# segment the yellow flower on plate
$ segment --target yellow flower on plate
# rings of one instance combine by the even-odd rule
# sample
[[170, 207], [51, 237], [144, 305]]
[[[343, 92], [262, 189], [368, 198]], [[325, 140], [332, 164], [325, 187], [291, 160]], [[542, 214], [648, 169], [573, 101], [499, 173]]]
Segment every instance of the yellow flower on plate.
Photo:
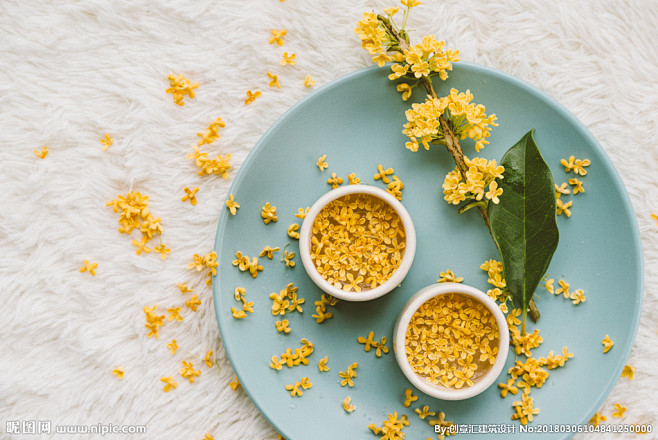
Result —
[[329, 359], [328, 356], [325, 357], [319, 360], [318, 364], [318, 368], [320, 372], [325, 372], [329, 371], [329, 367], [326, 365]]
[[603, 352], [606, 353], [613, 347], [614, 343], [610, 338], [609, 335], [606, 334], [606, 336], [602, 341], [603, 346], [604, 344], [604, 348]]
[[555, 290], [554, 294], [558, 296], [562, 292], [565, 298], [569, 298], [570, 295], [569, 290], [570, 284], [566, 282], [567, 281], [561, 279], [561, 280], [557, 281], [560, 286], [559, 288]]
[[564, 211], [564, 213], [566, 217], [570, 217], [571, 216], [571, 212], [569, 208], [572, 206], [573, 202], [574, 201], [570, 201], [566, 203], [563, 203], [561, 199], [557, 199], [556, 201], [557, 207], [557, 215], [561, 215]]
[[553, 283], [554, 285], [554, 279], [552, 278], [550, 279], [549, 279], [545, 282], [544, 286], [549, 293], [554, 294], [554, 288]]
[[278, 332], [288, 334], [291, 330], [289, 326], [289, 321], [286, 319], [280, 321], [276, 321], [275, 325]]
[[351, 396], [350, 398], [349, 396], [345, 398], [342, 403], [342, 406], [345, 411], [345, 412], [350, 413], [356, 410], [356, 406], [351, 404]]
[[310, 208], [311, 207], [308, 207], [304, 208], [299, 208], [297, 214], [296, 212], [295, 217], [302, 219], [304, 219], [306, 216]]
[[292, 224], [288, 227], [287, 232], [290, 237], [295, 239], [299, 239], [300, 235], [298, 231], [300, 227], [299, 224], [295, 223], [293, 224]]
[[287, 34], [287, 30], [286, 29], [282, 29], [278, 30], [273, 28], [271, 32], [273, 36], [269, 39], [269, 44], [275, 44], [279, 46], [283, 46], [284, 44], [283, 37]]
[[337, 177], [336, 173], [332, 171], [331, 176], [327, 181], [327, 184], [331, 184], [333, 189], [337, 188], [343, 183], [343, 179], [341, 177]]
[[401, 83], [396, 86], [397, 91], [402, 93], [401, 97], [403, 101], [407, 101], [411, 96], [413, 90], [412, 89], [407, 83]]
[[226, 200], [226, 205], [232, 215], [235, 215], [237, 211], [240, 207], [239, 203], [238, 203], [234, 200], [234, 196], [232, 193], [229, 195], [229, 199]]
[[265, 224], [269, 224], [271, 222], [277, 222], [278, 218], [276, 214], [276, 207], [267, 202], [264, 206], [263, 206], [261, 215]]
[[322, 155], [318, 160], [316, 164], [317, 167], [322, 171], [328, 167], [328, 164], [325, 162], [327, 155], [325, 154], [326, 155]]
[[568, 179], [569, 184], [575, 187], [573, 189], [573, 194], [584, 193], [585, 191], [582, 185], [584, 183], [576, 178], [571, 178], [573, 179]]
[[286, 266], [287, 267], [291, 267], [291, 268], [295, 266], [295, 262], [293, 260], [294, 256], [295, 258], [295, 253], [293, 252], [284, 251], [284, 260], [283, 260]]
[[416, 408], [415, 411], [417, 413], [421, 420], [423, 420], [427, 417], [429, 416], [433, 416], [437, 413], [429, 411], [429, 408], [426, 404], [422, 409], [420, 408]]
[[577, 305], [586, 301], [586, 298], [582, 289], [577, 289], [575, 292], [571, 293], [570, 298], [572, 300], [573, 304]]
[[405, 394], [404, 407], [408, 407], [412, 404], [411, 403], [417, 400], [418, 400], [418, 396], [413, 395], [412, 390], [410, 389], [405, 389]]
[[448, 269], [444, 272], [440, 272], [440, 279], [436, 281], [438, 282], [436, 283], [446, 283], [446, 282], [450, 283], [454, 282], [455, 283], [462, 283], [464, 279], [463, 277], [456, 277], [456, 275], [449, 269]]

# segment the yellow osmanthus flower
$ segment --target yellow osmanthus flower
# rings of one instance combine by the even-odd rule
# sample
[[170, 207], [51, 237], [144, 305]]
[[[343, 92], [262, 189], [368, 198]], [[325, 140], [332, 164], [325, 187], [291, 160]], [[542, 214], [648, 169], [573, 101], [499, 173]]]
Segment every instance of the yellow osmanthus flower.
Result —
[[202, 304], [195, 293], [190, 299], [186, 301], [185, 305], [193, 311], [196, 312], [197, 310], [198, 305]]
[[328, 356], [325, 357], [319, 360], [318, 364], [318, 368], [320, 372], [325, 372], [329, 371], [329, 367], [327, 365], [328, 360], [329, 360]]
[[186, 94], [190, 98], [194, 98], [195, 95], [194, 90], [199, 86], [198, 82], [192, 83], [189, 79], [184, 77], [182, 74], [177, 76], [171, 74], [167, 77], [170, 82], [170, 88], [166, 89], [166, 93], [172, 93], [175, 103], [181, 106], [185, 106], [184, 105], [183, 99]]
[[278, 332], [287, 334], [290, 333], [291, 329], [289, 326], [289, 322], [287, 319], [283, 319], [285, 320], [276, 321], [275, 326]]
[[313, 80], [310, 75], [307, 75], [304, 80], [304, 86], [307, 88], [313, 87], [315, 85], [316, 81]]
[[164, 392], [168, 392], [173, 389], [176, 389], [178, 385], [179, 384], [175, 382], [171, 376], [167, 377], [162, 377], [160, 380], [165, 383], [164, 389], [163, 387]]
[[389, 349], [385, 346], [387, 339], [385, 335], [378, 341], [374, 341], [374, 332], [370, 331], [367, 338], [359, 336], [357, 340], [360, 344], [364, 344], [364, 351], [369, 352], [372, 348], [376, 348], [376, 357], [381, 357], [382, 353], [388, 353]]
[[601, 341], [604, 346], [603, 352], [606, 353], [613, 347], [614, 343], [610, 338], [609, 335], [606, 334], [605, 338]]
[[316, 166], [322, 171], [328, 167], [328, 165], [325, 161], [327, 156], [326, 154], [320, 157], [316, 163]]
[[401, 0], [401, 4], [409, 8], [419, 6], [422, 4], [420, 0]]
[[424, 420], [426, 417], [431, 416], [435, 416], [436, 412], [429, 411], [429, 407], [426, 405], [421, 408], [416, 408], [415, 411], [418, 415], [421, 420]]
[[174, 355], [176, 351], [179, 347], [177, 343], [176, 339], [172, 339], [172, 340], [167, 346], [170, 350], [172, 355]]
[[386, 42], [386, 32], [382, 28], [376, 14], [371, 12], [364, 12], [354, 31], [360, 38], [362, 48], [366, 49], [373, 56], [372, 61], [377, 63], [381, 68], [387, 62], [393, 61], [393, 58], [386, 54], [383, 44]]
[[327, 184], [331, 184], [333, 189], [337, 188], [343, 183], [343, 179], [341, 177], [337, 177], [336, 173], [332, 171], [331, 176], [327, 181]]
[[402, 53], [403, 57], [402, 63], [392, 65], [392, 73], [388, 78], [394, 80], [406, 75], [412, 75], [417, 79], [430, 76], [432, 74], [437, 74], [442, 81], [448, 78], [448, 71], [452, 70], [452, 63], [460, 61], [459, 51], [447, 49], [444, 41], [437, 41], [434, 35], [427, 35], [423, 37], [422, 42], [410, 47]]
[[103, 146], [101, 151], [106, 151], [109, 147], [113, 145], [113, 140], [109, 133], [105, 133], [104, 137], [101, 140], [100, 138], [100, 142]]
[[571, 194], [571, 190], [567, 188], [567, 182], [563, 183], [559, 186], [555, 183], [556, 198], [559, 199], [563, 194], [566, 195]]
[[160, 253], [162, 261], [163, 260], [165, 260], [167, 255], [171, 253], [171, 249], [167, 248], [164, 243], [161, 242], [160, 245], [153, 247], [153, 251], [157, 253]]
[[288, 384], [285, 385], [285, 389], [290, 392], [291, 397], [302, 396], [303, 392], [301, 388], [300, 390], [301, 382], [296, 382], [294, 385]]
[[552, 277], [545, 282], [544, 286], [549, 293], [554, 294], [554, 280]]
[[232, 154], [226, 154], [223, 158], [221, 155], [217, 155], [215, 159], [211, 159], [208, 157], [208, 153], [200, 151], [198, 146], [193, 146], [194, 152], [186, 155], [186, 160], [195, 160], [195, 165], [199, 168], [198, 175], [201, 176], [213, 174], [222, 176], [222, 178], [227, 179], [229, 175], [228, 171], [230, 170], [231, 166], [229, 162]]
[[225, 123], [220, 116], [215, 121], [210, 124], [204, 133], [197, 133], [197, 137], [198, 136], [202, 138], [198, 141], [198, 146], [206, 144], [211, 144], [220, 137], [219, 132], [218, 134], [219, 128], [225, 128]]
[[273, 253], [278, 251], [281, 249], [278, 247], [272, 248], [269, 246], [267, 246], [260, 252], [259, 257], [263, 257], [266, 256], [269, 260], [273, 259]]
[[204, 361], [208, 368], [212, 368], [213, 364], [213, 359], [212, 361], [213, 354], [213, 350], [209, 350], [204, 358]]
[[90, 263], [90, 261], [86, 259], [83, 261], [83, 265], [84, 266], [80, 267], [80, 272], [83, 273], [87, 271], [94, 277], [96, 273], [95, 269], [97, 268], [98, 264], [95, 262]]
[[[504, 167], [497, 165], [495, 160], [488, 161], [483, 158], [475, 158], [471, 160], [466, 156], [464, 156], [465, 163], [468, 168], [465, 178], [457, 167], [452, 171], [446, 175], [443, 185], [444, 199], [449, 203], [456, 205], [467, 200], [472, 201], [491, 200], [494, 204], [499, 201], [498, 196], [502, 195], [502, 189], [497, 187], [496, 178], [503, 178]], [[489, 191], [484, 191], [488, 185]]]
[[576, 291], [570, 294], [570, 298], [575, 306], [586, 301], [586, 298], [582, 289], [577, 289]]
[[409, 426], [409, 422], [407, 416], [402, 414], [399, 419], [396, 411], [392, 414], [388, 414], [388, 420], [384, 420], [381, 427], [378, 427], [373, 423], [367, 426], [374, 434], [384, 433], [384, 436], [380, 439], [389, 440], [397, 440], [404, 439], [405, 435], [402, 431], [407, 426]]
[[131, 234], [134, 229], [138, 229], [142, 232], [143, 236], [141, 240], [132, 240], [133, 245], [137, 247], [136, 252], [139, 256], [142, 252], [150, 253], [151, 249], [146, 246], [147, 242], [156, 235], [162, 235], [162, 230], [161, 219], [154, 216], [148, 209], [148, 196], [143, 196], [138, 192], [134, 192], [130, 191], [126, 196], [119, 195], [117, 199], [107, 202], [105, 206], [111, 206], [116, 214], [122, 210], [119, 221], [119, 233]]
[[420, 143], [425, 149], [429, 151], [429, 143], [434, 142], [445, 145], [445, 137], [439, 122], [439, 116], [444, 114], [452, 128], [453, 133], [462, 140], [468, 138], [475, 140], [475, 151], [479, 151], [489, 142], [485, 139], [490, 136], [491, 127], [496, 126], [496, 114], [486, 115], [484, 105], [472, 103], [473, 97], [469, 90], [461, 92], [453, 88], [448, 96], [437, 98], [427, 97], [425, 103], [413, 103], [411, 109], [407, 110], [405, 114], [408, 122], [404, 126], [403, 134], [407, 135], [411, 140], [404, 145], [412, 151], [417, 151]]
[[621, 372], [621, 377], [628, 377], [629, 380], [634, 380], [635, 368], [627, 364], [626, 364], [623, 369], [622, 374]]
[[174, 320], [181, 321], [183, 321], [183, 317], [180, 314], [181, 307], [177, 307], [173, 308], [169, 308], [168, 311], [170, 315], [167, 318], [170, 322]]
[[34, 150], [34, 153], [38, 158], [43, 159], [46, 157], [49, 151], [47, 147], [48, 146], [44, 146], [41, 151], [38, 150]]
[[299, 224], [295, 223], [293, 224], [292, 224], [288, 227], [287, 232], [290, 237], [295, 239], [299, 239], [300, 235], [298, 231], [300, 227]]
[[651, 213], [651, 216], [656, 222], [658, 225], [658, 215], [653, 213]]
[[407, 408], [411, 405], [411, 403], [417, 400], [418, 400], [418, 396], [413, 395], [412, 390], [407, 388], [406, 390], [405, 388], [405, 394], [404, 407]]
[[191, 205], [194, 205], [193, 206], [197, 204], [197, 200], [195, 195], [198, 191], [200, 187], [196, 187], [193, 189], [191, 191], [189, 187], [185, 187], [183, 191], [187, 194], [183, 196], [181, 200], [184, 202], [188, 200], [190, 201]]
[[269, 224], [271, 222], [277, 222], [278, 218], [276, 214], [276, 207], [267, 202], [263, 207], [262, 210], [261, 215], [265, 224]]
[[293, 260], [294, 256], [295, 258], [295, 253], [293, 252], [284, 251], [284, 253], [283, 260], [286, 266], [287, 267], [291, 267], [291, 268], [295, 266], [295, 262]]
[[346, 385], [353, 388], [354, 384], [353, 379], [357, 377], [356, 370], [358, 366], [358, 362], [353, 362], [345, 371], [341, 371], [337, 374], [342, 380], [340, 384], [344, 387]]
[[607, 417], [601, 414], [597, 411], [592, 417], [589, 421], [588, 423], [595, 426], [599, 426], [600, 423], [606, 421]]
[[287, 52], [284, 52], [282, 60], [280, 62], [281, 65], [284, 66], [288, 64], [289, 65], [295, 65], [296, 63], [296, 54], [293, 53], [289, 56]]
[[206, 433], [203, 439], [201, 440], [214, 440], [213, 436], [210, 433]]
[[183, 367], [179, 371], [181, 376], [188, 379], [190, 383], [194, 383], [195, 379], [201, 375], [201, 370], [194, 370], [192, 362], [182, 361]]
[[452, 283], [462, 283], [464, 279], [463, 277], [458, 277], [449, 269], [448, 269], [444, 272], [440, 272], [440, 279], [436, 281], [438, 282], [436, 283], [447, 283], [445, 282]]
[[148, 237], [147, 236], [143, 236], [141, 240], [139, 241], [135, 239], [132, 240], [132, 244], [137, 248], [135, 253], [140, 256], [142, 252], [145, 253], [149, 253], [151, 252], [151, 248], [147, 247], [146, 245], [148, 241]]
[[570, 284], [568, 283], [564, 280], [560, 279], [557, 283], [561, 286], [559, 288], [555, 290], [554, 294], [558, 296], [561, 292], [564, 296], [564, 298], [569, 298], [570, 294], [569, 292]]
[[259, 97], [262, 95], [262, 91], [257, 90], [254, 92], [248, 89], [246, 93], [247, 97], [245, 100], [245, 105], [247, 105], [253, 102]]
[[308, 207], [304, 208], [299, 208], [297, 214], [296, 212], [295, 217], [302, 219], [304, 219], [306, 216], [310, 208], [311, 207]]
[[272, 36], [269, 40], [269, 44], [275, 44], [279, 46], [283, 46], [284, 44], [283, 37], [287, 34], [287, 30], [285, 29], [276, 30], [278, 29], [273, 29], [271, 30]]
[[617, 418], [622, 418], [627, 409], [627, 408], [618, 403], [614, 403], [615, 411], [612, 413], [612, 417]]
[[177, 283], [177, 286], [182, 294], [193, 292], [193, 289], [189, 289], [186, 283]]
[[534, 408], [533, 403], [533, 398], [527, 393], [522, 394], [522, 400], [513, 402], [513, 406], [516, 413], [512, 416], [512, 420], [518, 419], [522, 425], [526, 425], [529, 421], [533, 421], [534, 415], [538, 415], [540, 411], [539, 408]]
[[149, 330], [147, 337], [156, 336], [154, 337], [159, 338], [158, 328], [163, 325], [165, 315], [155, 315], [155, 311], [158, 305], [154, 305], [151, 309], [147, 305], [143, 309], [145, 313], [146, 321], [145, 327]]
[[569, 184], [573, 186], [573, 194], [583, 193], [586, 191], [585, 190], [582, 185], [584, 183], [576, 178], [570, 178], [572, 179], [568, 179]]
[[397, 91], [402, 93], [401, 97], [403, 101], [407, 101], [411, 96], [412, 92], [412, 88], [409, 84], [405, 83], [401, 83], [396, 86]]
[[587, 159], [582, 159], [584, 160], [576, 159], [573, 167], [574, 173], [575, 173], [579, 175], [584, 176], [587, 174], [587, 170], [584, 169], [592, 163]]
[[516, 380], [515, 378], [511, 378], [506, 382], [508, 383], [499, 383], [498, 386], [501, 390], [500, 394], [503, 398], [507, 396], [508, 393], [513, 393], [511, 394], [516, 395], [518, 393], [518, 389], [515, 385]]
[[278, 78], [278, 76], [269, 72], [267, 72], [267, 76], [269, 77], [271, 81], [270, 81], [268, 86], [271, 87], [275, 87], [278, 89], [280, 89], [280, 84]]
[[395, 172], [394, 171], [393, 168], [390, 168], [384, 169], [382, 165], [380, 163], [377, 167], [378, 171], [373, 177], [374, 180], [382, 180], [383, 183], [388, 184], [392, 181], [386, 176], [391, 175]]
[[112, 370], [112, 374], [116, 376], [120, 381], [124, 376], [124, 368], [122, 367], [118, 367]]
[[561, 199], [558, 198], [556, 201], [556, 209], [557, 215], [561, 215], [563, 212], [566, 217], [570, 217], [571, 216], [571, 212], [569, 208], [572, 206], [573, 202], [574, 201], [570, 201], [566, 203], [563, 203]]
[[207, 273], [208, 278], [206, 281], [207, 286], [212, 284], [212, 277], [216, 276], [218, 264], [217, 259], [217, 255], [216, 251], [213, 251], [202, 257], [197, 254], [193, 254], [193, 261], [188, 264], [187, 268], [191, 270], [191, 269], [195, 269], [197, 272], [203, 270], [205, 267], [209, 269]]
[[384, 8], [383, 11], [387, 16], [392, 17], [399, 11], [399, 7], [390, 7], [388, 8]]
[[319, 324], [333, 317], [332, 313], [327, 311], [327, 306], [334, 306], [338, 303], [338, 299], [330, 295], [322, 294], [321, 300], [313, 302], [316, 307], [316, 314], [312, 315], [313, 318], [315, 318], [317, 323]]
[[351, 404], [351, 397], [347, 396], [342, 402], [342, 406], [345, 412], [350, 413], [356, 410], [356, 406]]
[[232, 316], [236, 319], [243, 319], [247, 317], [247, 315], [245, 311], [243, 310], [238, 310], [234, 307], [232, 307]]
[[355, 173], [350, 173], [348, 176], [348, 181], [349, 185], [353, 185], [358, 184], [361, 182], [359, 178], [357, 177], [356, 177]]
[[226, 205], [232, 215], [236, 215], [237, 211], [240, 207], [239, 203], [238, 203], [234, 200], [234, 196], [232, 193], [229, 195], [229, 199], [226, 200]]
[[229, 383], [229, 387], [234, 391], [238, 391], [237, 390], [241, 385], [240, 381], [238, 379], [236, 375], [233, 381]]

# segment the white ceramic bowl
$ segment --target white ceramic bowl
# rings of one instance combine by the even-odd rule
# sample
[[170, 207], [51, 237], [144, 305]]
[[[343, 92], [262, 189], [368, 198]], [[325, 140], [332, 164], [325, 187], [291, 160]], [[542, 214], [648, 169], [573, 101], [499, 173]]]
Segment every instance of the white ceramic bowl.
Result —
[[[480, 290], [470, 286], [459, 283], [438, 283], [423, 288], [411, 297], [404, 307], [399, 315], [394, 328], [393, 339], [393, 345], [396, 359], [403, 373], [416, 388], [426, 394], [444, 400], [461, 400], [469, 398], [481, 393], [496, 381], [504, 367], [509, 352], [509, 341], [508, 326], [505, 317], [494, 300]], [[406, 332], [413, 315], [421, 305], [432, 298], [449, 293], [458, 293], [479, 300], [494, 315], [499, 331], [499, 339], [498, 351], [494, 365], [482, 376], [477, 379], [473, 386], [455, 389], [429, 383], [425, 379], [413, 372], [405, 352]]]
[[[416, 237], [414, 225], [408, 212], [398, 200], [384, 190], [377, 187], [365, 185], [346, 185], [332, 190], [320, 197], [310, 208], [301, 226], [299, 242], [299, 249], [303, 265], [309, 276], [317, 286], [327, 293], [337, 298], [348, 301], [366, 301], [380, 297], [389, 292], [399, 285], [410, 269], [414, 257], [416, 246]], [[311, 259], [310, 250], [313, 222], [322, 209], [329, 203], [345, 195], [359, 193], [368, 194], [384, 200], [396, 211], [404, 226], [406, 239], [405, 250], [400, 265], [385, 283], [372, 289], [364, 289], [359, 292], [346, 291], [335, 287], [322, 278]]]

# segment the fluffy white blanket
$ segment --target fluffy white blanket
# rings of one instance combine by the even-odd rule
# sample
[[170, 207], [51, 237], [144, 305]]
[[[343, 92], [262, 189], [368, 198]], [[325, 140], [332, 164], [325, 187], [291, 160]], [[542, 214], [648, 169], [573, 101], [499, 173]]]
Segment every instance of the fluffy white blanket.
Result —
[[[307, 74], [317, 81], [316, 88], [346, 73], [371, 64], [352, 29], [364, 11], [392, 6], [393, 1], [209, 0], [64, 1], [6, 0], [0, 2], [0, 165], [0, 276], [2, 325], [0, 371], [0, 438], [27, 438], [6, 433], [5, 422], [32, 420], [64, 424], [148, 425], [147, 438], [201, 439], [207, 431], [217, 439], [274, 439], [276, 434], [243, 392], [229, 389], [233, 374], [222, 347], [213, 310], [211, 289], [185, 267], [193, 255], [211, 252], [218, 218], [229, 185], [255, 142], [289, 106], [313, 91], [302, 84]], [[656, 334], [658, 327], [658, 228], [650, 213], [658, 213], [658, 132], [655, 114], [658, 103], [658, 3], [649, 0], [553, 1], [495, 0], [427, 0], [413, 15], [408, 26], [419, 34], [432, 33], [460, 50], [463, 59], [495, 67], [529, 81], [561, 102], [593, 132], [621, 173], [636, 211], [644, 248], [646, 284], [640, 329], [629, 363], [637, 368], [635, 380], [620, 379], [601, 411], [609, 417], [617, 401], [629, 407], [625, 416], [613, 422], [658, 424], [654, 402], [658, 389]], [[165, 262], [153, 255], [137, 256], [127, 235], [118, 233], [118, 217], [105, 203], [133, 189], [149, 195], [149, 209], [163, 221], [163, 241], [172, 251]], [[208, 150], [233, 154], [230, 178], [199, 177], [191, 161], [184, 160], [200, 133], [218, 116], [227, 122], [220, 141]], [[202, 301], [196, 313], [182, 306], [183, 321], [163, 325], [158, 340], [146, 337], [143, 305], [158, 304], [158, 311], [184, 303], [177, 282], [187, 282]], [[195, 97], [180, 108], [165, 91], [169, 73], [182, 74], [200, 83]], [[181, 359], [191, 359], [202, 374], [192, 386], [178, 376]], [[181, 202], [184, 187], [200, 187], [197, 206]], [[287, 29], [284, 47], [268, 45], [271, 29]], [[296, 52], [298, 63], [292, 68], [278, 65], [283, 51]], [[160, 377], [173, 376], [180, 384], [176, 391], [163, 393]], [[79, 271], [84, 259], [99, 263], [94, 276]], [[279, 75], [281, 90], [268, 88], [267, 70]], [[210, 349], [221, 369], [204, 367], [202, 359]], [[254, 104], [244, 106], [247, 89], [263, 91]], [[103, 152], [98, 139], [110, 132], [115, 144]], [[172, 357], [165, 344], [175, 337], [180, 350]], [[46, 145], [50, 153], [42, 161], [32, 153]], [[111, 372], [120, 365], [126, 374], [120, 381]], [[578, 439], [600, 438], [594, 433]]]

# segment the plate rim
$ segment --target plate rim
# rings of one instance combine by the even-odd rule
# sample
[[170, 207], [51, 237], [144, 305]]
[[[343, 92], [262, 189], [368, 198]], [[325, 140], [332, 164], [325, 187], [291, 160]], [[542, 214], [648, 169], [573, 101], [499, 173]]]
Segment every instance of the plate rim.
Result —
[[[634, 344], [638, 332], [644, 294], [644, 257], [637, 218], [628, 192], [619, 172], [606, 151], [586, 126], [570, 111], [562, 104], [543, 90], [525, 80], [498, 69], [474, 62], [460, 61], [457, 66], [459, 70], [464, 69], [485, 74], [515, 85], [534, 96], [573, 123], [576, 130], [594, 146], [607, 169], [613, 177], [615, 184], [622, 188], [621, 195], [624, 214], [630, 222], [632, 239], [632, 244], [635, 249], [634, 255], [638, 260], [637, 272], [634, 277], [638, 280], [639, 296], [631, 321], [631, 343], [623, 348], [621, 360], [616, 370], [616, 376], [610, 377], [600, 396], [586, 413], [585, 419], [581, 420], [579, 425], [586, 425], [589, 420], [587, 415], [598, 410], [609, 395], [617, 382]], [[281, 126], [296, 109], [336, 88], [342, 83], [380, 69], [377, 65], [373, 65], [339, 76], [296, 102], [280, 115], [276, 120], [260, 137], [241, 165], [228, 190], [227, 197], [239, 186], [269, 137]], [[269, 411], [254, 399], [249, 385], [242, 380], [241, 375], [234, 367], [234, 360], [229, 348], [232, 344], [224, 337], [225, 333], [226, 318], [222, 319], [218, 300], [220, 293], [218, 279], [220, 275], [219, 270], [217, 275], [213, 277], [212, 289], [215, 314], [224, 350], [235, 374], [252, 403], [277, 432], [283, 435], [278, 423]], [[228, 217], [228, 213], [222, 202], [213, 249], [217, 252], [222, 244]], [[561, 439], [567, 440], [577, 433], [571, 433]]]

